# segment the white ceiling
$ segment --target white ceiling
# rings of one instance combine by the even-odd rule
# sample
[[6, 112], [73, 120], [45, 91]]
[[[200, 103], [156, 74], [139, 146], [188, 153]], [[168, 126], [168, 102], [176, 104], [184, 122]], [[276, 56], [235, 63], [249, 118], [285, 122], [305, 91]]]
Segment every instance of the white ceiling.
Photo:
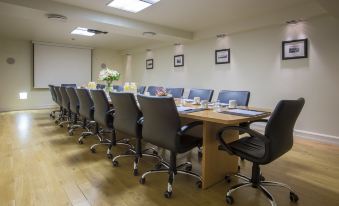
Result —
[[[95, 47], [105, 47], [120, 50], [124, 50], [145, 45], [169, 43], [191, 40], [204, 33], [204, 37], [214, 35], [218, 32], [231, 33], [280, 23], [291, 18], [307, 18], [325, 13], [315, 0], [162, 0], [156, 4], [138, 13], [131, 13], [105, 6], [111, 0], [31, 0], [27, 1], [19, 0], [0, 0], [0, 35], [23, 39], [39, 41], [46, 41], [58, 43], [67, 43]], [[71, 35], [70, 31], [79, 26], [108, 31], [108, 35], [97, 35], [91, 38]], [[68, 17], [67, 22], [58, 22], [49, 20], [45, 17], [45, 13], [59, 13]], [[146, 37], [141, 34], [145, 31], [153, 31], [158, 34], [154, 37]]]

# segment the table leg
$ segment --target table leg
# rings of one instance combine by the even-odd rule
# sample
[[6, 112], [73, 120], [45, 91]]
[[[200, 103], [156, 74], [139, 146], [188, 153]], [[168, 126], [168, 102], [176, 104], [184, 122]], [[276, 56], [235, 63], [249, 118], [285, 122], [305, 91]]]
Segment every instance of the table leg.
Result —
[[[216, 139], [216, 135], [219, 129], [225, 126], [225, 125], [208, 122], [204, 122], [203, 127], [203, 147], [202, 170], [202, 179], [203, 181], [202, 188], [205, 189], [223, 180], [226, 174], [236, 173], [238, 165], [238, 157], [233, 155], [229, 155], [227, 152], [218, 150], [218, 143]], [[229, 131], [224, 133], [225, 141], [230, 142], [228, 141], [233, 141], [239, 138], [239, 131]]]

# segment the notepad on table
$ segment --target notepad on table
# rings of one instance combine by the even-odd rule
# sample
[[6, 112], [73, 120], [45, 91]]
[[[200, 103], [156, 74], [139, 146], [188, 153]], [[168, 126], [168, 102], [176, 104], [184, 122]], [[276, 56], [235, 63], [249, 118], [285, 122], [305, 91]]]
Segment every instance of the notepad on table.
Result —
[[182, 112], [192, 110], [195, 108], [191, 107], [179, 106], [177, 108], [178, 112]]
[[264, 111], [251, 110], [241, 109], [229, 109], [229, 110], [221, 112], [222, 113], [235, 115], [242, 116], [257, 116], [262, 115], [268, 113]]

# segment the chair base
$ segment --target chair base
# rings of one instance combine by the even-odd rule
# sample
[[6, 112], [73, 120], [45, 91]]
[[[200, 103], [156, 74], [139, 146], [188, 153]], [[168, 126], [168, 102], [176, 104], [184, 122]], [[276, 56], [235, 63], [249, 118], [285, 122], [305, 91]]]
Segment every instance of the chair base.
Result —
[[[159, 162], [160, 163], [156, 165], [156, 169], [150, 170], [144, 173], [143, 174], [140, 179], [140, 184], [145, 184], [146, 178], [146, 176], [150, 174], [161, 173], [168, 173], [169, 175], [168, 180], [167, 189], [164, 193], [164, 197], [169, 199], [172, 195], [173, 189], [173, 184], [175, 175], [180, 174], [189, 175], [199, 180], [196, 183], [197, 187], [201, 188], [202, 186], [202, 181], [201, 177], [197, 174], [191, 172], [192, 168], [192, 163], [190, 162], [186, 162], [178, 166], [176, 166], [176, 155], [171, 152], [170, 159], [170, 163], [167, 162], [163, 160]], [[184, 169], [180, 169], [184, 167], [186, 168]]]
[[239, 174], [235, 174], [234, 176], [239, 178], [243, 180], [244, 182], [245, 183], [240, 183], [231, 187], [228, 191], [226, 195], [226, 202], [229, 204], [233, 204], [234, 200], [231, 194], [235, 191], [241, 188], [250, 186], [254, 188], [258, 189], [265, 194], [266, 198], [270, 201], [271, 206], [276, 206], [277, 204], [273, 196], [266, 188], [266, 186], [276, 186], [283, 187], [289, 190], [290, 192], [290, 200], [293, 202], [297, 202], [299, 199], [296, 193], [292, 188], [287, 185], [283, 183], [270, 181], [265, 181], [265, 180], [254, 183], [252, 179], [246, 176]]

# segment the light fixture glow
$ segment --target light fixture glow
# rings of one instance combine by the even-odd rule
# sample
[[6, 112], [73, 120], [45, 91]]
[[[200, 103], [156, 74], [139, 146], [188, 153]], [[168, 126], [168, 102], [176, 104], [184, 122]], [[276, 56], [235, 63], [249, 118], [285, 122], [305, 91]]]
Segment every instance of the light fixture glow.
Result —
[[28, 92], [20, 92], [19, 95], [19, 99], [22, 100], [26, 100], [28, 96], [27, 93]]
[[78, 27], [72, 31], [71, 34], [81, 35], [88, 36], [93, 36], [96, 34], [92, 32], [89, 32], [87, 28], [79, 27]]
[[161, 0], [112, 0], [107, 6], [113, 7], [119, 9], [131, 12], [136, 13], [156, 3]]

